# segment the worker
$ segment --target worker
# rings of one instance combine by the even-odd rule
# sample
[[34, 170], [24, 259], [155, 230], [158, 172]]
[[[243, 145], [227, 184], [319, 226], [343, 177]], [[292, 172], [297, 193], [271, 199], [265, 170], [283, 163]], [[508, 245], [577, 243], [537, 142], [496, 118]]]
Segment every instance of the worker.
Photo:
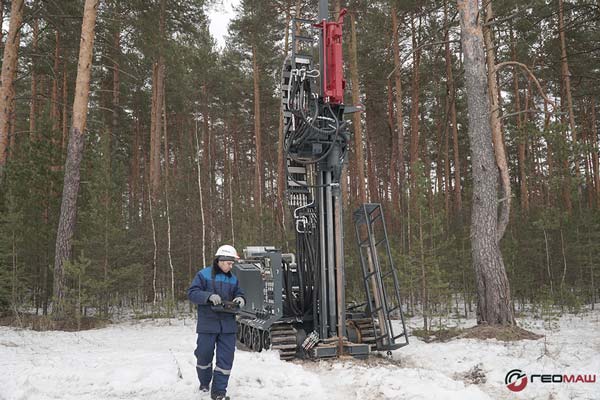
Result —
[[[244, 294], [239, 285], [238, 279], [231, 272], [234, 262], [239, 259], [236, 249], [230, 245], [224, 245], [218, 248], [212, 265], [200, 270], [196, 275], [188, 291], [188, 298], [192, 303], [197, 304], [198, 316], [196, 331], [197, 335], [197, 346], [195, 352], [197, 363], [196, 367], [201, 393], [210, 391], [212, 400], [227, 400], [226, 392], [234, 358], [237, 325], [234, 314], [214, 311], [212, 307], [220, 305], [225, 301], [234, 303], [241, 308], [245, 303]], [[213, 372], [213, 357], [216, 346], [216, 364]], [[210, 386], [212, 379], [212, 389]]]

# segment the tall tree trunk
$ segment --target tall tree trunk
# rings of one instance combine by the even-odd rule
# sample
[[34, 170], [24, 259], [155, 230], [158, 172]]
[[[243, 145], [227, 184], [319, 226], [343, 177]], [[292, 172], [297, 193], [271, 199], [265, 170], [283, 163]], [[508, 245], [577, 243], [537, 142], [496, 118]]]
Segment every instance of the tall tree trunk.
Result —
[[[570, 78], [570, 74], [566, 46], [564, 15], [564, 4], [563, 0], [559, 0], [559, 32], [561, 55], [561, 75], [567, 102], [569, 124], [571, 131], [571, 135], [574, 151], [573, 158], [575, 169], [575, 175], [578, 179], [580, 175], [580, 165], [578, 143], [578, 136], [575, 123]], [[579, 190], [580, 188], [579, 183], [577, 183]]]
[[595, 194], [593, 173], [592, 158], [591, 154], [593, 146], [591, 136], [591, 132], [590, 111], [585, 99], [582, 102], [583, 113], [584, 117], [584, 125], [585, 127], [582, 133], [582, 138], [584, 149], [587, 149], [584, 154], [584, 158], [583, 160], [585, 168], [586, 193], [588, 201], [588, 208], [593, 208], [594, 202], [594, 194]]
[[202, 183], [201, 175], [200, 156], [200, 144], [198, 138], [198, 132], [197, 119], [195, 122], [195, 129], [194, 133], [196, 146], [196, 155], [197, 179], [199, 198], [200, 211], [202, 230], [202, 266], [206, 266], [206, 227], [205, 220], [204, 203]]
[[450, 111], [452, 130], [454, 177], [454, 200], [456, 211], [460, 214], [462, 210], [462, 194], [461, 171], [461, 163], [458, 139], [457, 112], [456, 109], [456, 91], [453, 77], [450, 51], [449, 47], [449, 43], [446, 43], [446, 53], [448, 62], [447, 67], [448, 81], [449, 85], [448, 90], [451, 96], [450, 107]]
[[153, 306], [157, 306], [156, 305], [158, 299], [157, 282], [157, 270], [158, 266], [157, 257], [158, 248], [157, 241], [156, 229], [152, 204], [153, 201], [151, 193], [152, 191], [150, 187], [148, 190], [148, 198], [149, 214], [151, 223], [153, 242], [153, 273], [152, 278], [153, 300]]
[[[518, 152], [517, 152], [519, 171], [520, 200], [521, 208], [524, 213], [528, 213], [529, 205], [526, 170], [526, 139], [523, 124], [523, 119], [520, 114], [521, 110], [520, 100], [519, 77], [519, 72], [515, 67], [513, 70], [513, 83], [515, 102], [516, 121], [518, 136]], [[516, 46], [513, 45], [512, 52], [513, 61], [517, 61], [516, 50]], [[511, 29], [511, 42], [514, 43], [513, 31]], [[524, 108], [527, 109], [527, 103]]]
[[483, 32], [478, 17], [478, 0], [456, 0], [460, 14], [461, 34], [463, 49], [469, 125], [468, 132], [470, 142], [473, 180], [473, 203], [471, 227], [472, 258], [476, 277], [478, 302], [477, 313], [478, 323], [509, 325], [514, 323], [510, 295], [510, 289], [497, 238], [497, 213], [498, 209], [497, 188], [497, 172], [492, 141], [492, 130], [489, 117], [490, 106], [487, 88]]
[[10, 109], [14, 95], [12, 89], [17, 67], [18, 52], [20, 40], [20, 30], [22, 22], [23, 6], [23, 0], [12, 0], [8, 37], [5, 44], [0, 79], [1, 83], [0, 90], [0, 180], [3, 178], [6, 161], [9, 142], [10, 126]]
[[[166, 98], [165, 92], [162, 97], [163, 100], [162, 107], [164, 117], [163, 123], [164, 135], [165, 170], [164, 179], [165, 200], [167, 223], [167, 253], [169, 265], [171, 289], [170, 303], [170, 307], [174, 307], [176, 305], [175, 300], [175, 287], [174, 269], [171, 248], [171, 223], [169, 201], [169, 149], [168, 140], [167, 121]], [[163, 91], [166, 91], [164, 84], [163, 86]]]
[[159, 29], [159, 52], [158, 59], [154, 66], [153, 75], [153, 97], [151, 115], [151, 138], [150, 161], [150, 171], [151, 193], [155, 200], [160, 190], [161, 138], [162, 124], [161, 124], [163, 97], [164, 91], [165, 61], [163, 53], [163, 45], [166, 33], [165, 26], [166, 0], [161, 0], [160, 4]]
[[[233, 140], [231, 139], [232, 134], [228, 134], [224, 139], [225, 147], [224, 151], [225, 155], [225, 169], [224, 173], [226, 177], [224, 182], [227, 182], [227, 191], [228, 195], [226, 204], [228, 204], [229, 208], [229, 221], [231, 232], [231, 244], [235, 247], [234, 203], [233, 186], [233, 182], [234, 178], [232, 165], [230, 157], [233, 150], [232, 147]], [[282, 213], [283, 211], [283, 205], [279, 205], [282, 207]], [[231, 132], [231, 129], [228, 129], [228, 132]]]
[[[555, 168], [555, 162], [554, 158], [552, 141], [549, 136], [545, 136], [544, 138], [546, 142], [546, 154], [548, 169], [548, 175], [545, 186], [547, 194], [545, 203], [548, 207], [552, 206], [554, 199], [553, 192], [551, 188], [551, 183], [553, 179]], [[544, 122], [544, 134], [547, 135], [550, 131], [550, 127], [551, 115], [549, 112], [549, 104], [548, 100], [544, 99], [544, 111], [545, 115]]]
[[68, 137], [68, 109], [67, 105], [68, 101], [67, 71], [67, 63], [66, 59], [63, 63], [63, 69], [62, 74], [63, 78], [62, 97], [63, 106], [62, 107], [62, 142], [61, 144], [62, 154], [64, 154], [64, 150], [66, 149]]
[[57, 318], [64, 317], [65, 280], [64, 267], [64, 262], [70, 260], [72, 248], [71, 248], [75, 227], [77, 207], [77, 198], [80, 181], [80, 165], [83, 154], [84, 140], [84, 132], [86, 124], [94, 37], [98, 0], [86, 0], [83, 17], [74, 104], [72, 125], [70, 133], [66, 163], [60, 216], [56, 242], [54, 273], [54, 300], [53, 315]]
[[[202, 103], [203, 127], [203, 155], [202, 164], [204, 172], [204, 190], [206, 204], [210, 204], [214, 201], [212, 188], [214, 184], [214, 163], [212, 157], [211, 144], [213, 140], [211, 131], [210, 120], [209, 96], [206, 82], [202, 86], [202, 95], [203, 99]], [[204, 217], [204, 222], [205, 228], [204, 237], [207, 241], [209, 245], [212, 249], [214, 232], [213, 216], [211, 213], [207, 213]]]
[[413, 17], [411, 21], [413, 60], [413, 66], [411, 90], [410, 129], [411, 127], [410, 154], [410, 169], [411, 191], [411, 200], [413, 203], [413, 210], [415, 209], [417, 190], [417, 177], [415, 169], [419, 156], [419, 101], [420, 87], [419, 83], [420, 79], [420, 61], [421, 51], [418, 46], [417, 31]]
[[138, 221], [140, 192], [139, 180], [140, 170], [140, 138], [141, 134], [139, 102], [137, 94], [133, 114], [134, 121], [133, 134], [132, 155], [130, 169], [130, 189], [129, 187], [131, 209], [130, 213], [132, 221]]
[[449, 98], [448, 109], [450, 116], [450, 123], [452, 128], [453, 148], [454, 178], [454, 206], [457, 212], [460, 213], [462, 209], [462, 193], [460, 158], [458, 143], [457, 115], [456, 110], [456, 95], [455, 84], [453, 76], [452, 57], [449, 40], [449, 28], [447, 20], [447, 16], [448, 12], [447, 7], [447, 1], [445, 1], [445, 39], [445, 59], [447, 83], [447, 97]]
[[[519, 184], [521, 203], [521, 210], [526, 213], [529, 211], [529, 193], [527, 187], [527, 177], [525, 165], [526, 161], [526, 155], [525, 150], [527, 147], [527, 138], [524, 132], [523, 119], [520, 114], [521, 110], [521, 96], [519, 88], [519, 77], [518, 70], [515, 66], [513, 70], [513, 86], [515, 94], [515, 111], [517, 114], [517, 130], [518, 134], [517, 155], [519, 163]], [[512, 55], [513, 61], [517, 61], [517, 54], [514, 36], [511, 29]], [[527, 110], [527, 104], [525, 104], [525, 110]]]
[[55, 47], [54, 58], [52, 83], [51, 102], [51, 107], [50, 116], [52, 123], [52, 140], [57, 141], [56, 135], [57, 135], [59, 130], [60, 124], [60, 118], [58, 101], [59, 83], [59, 75], [58, 71], [60, 66], [60, 33], [58, 29], [55, 32]]
[[[572, 179], [570, 167], [570, 161], [569, 156], [565, 154], [560, 154], [563, 152], [558, 152], [562, 158], [560, 161], [562, 168], [561, 174], [562, 182], [562, 194], [564, 206], [568, 213], [571, 213], [572, 209], [571, 188]], [[560, 121], [561, 125], [565, 125], [565, 114], [569, 112], [565, 107], [566, 97], [566, 93], [564, 81], [562, 78], [560, 82], [561, 92], [561, 101], [560, 106], [561, 110]], [[568, 143], [569, 139], [567, 130], [564, 133], [564, 144]]]
[[497, 236], [498, 242], [502, 239], [509, 221], [512, 192], [511, 187], [505, 148], [502, 133], [502, 129], [500, 115], [499, 93], [496, 69], [494, 41], [490, 23], [493, 19], [492, 1], [487, 1], [485, 16], [485, 23], [483, 29], [484, 41], [486, 49], [487, 76], [490, 104], [490, 122], [492, 133], [492, 138], [496, 161], [500, 175], [501, 186], [503, 197], [500, 201], [500, 212], [498, 217]]
[[[110, 188], [112, 180], [112, 141], [116, 134], [118, 123], [118, 113], [120, 88], [119, 73], [120, 43], [119, 10], [116, 1], [113, 9], [115, 21], [115, 25], [113, 35], [113, 55], [112, 108], [110, 114], [111, 118], [106, 137], [106, 150], [105, 155], [106, 159], [105, 168], [105, 190], [103, 202], [105, 209], [105, 231], [104, 233], [105, 237], [104, 244], [105, 248], [104, 265], [104, 278], [105, 284], [108, 284], [110, 257], [110, 235], [109, 230], [110, 226], [110, 211], [112, 208], [112, 202]], [[108, 301], [105, 307], [108, 313]]]
[[377, 110], [376, 103], [373, 99], [374, 97], [373, 93], [374, 88], [368, 84], [365, 89], [366, 93], [366, 106], [367, 110], [365, 114], [366, 122], [366, 130], [365, 135], [366, 141], [365, 145], [366, 151], [367, 175], [367, 183], [368, 192], [367, 197], [368, 201], [379, 203], [380, 202], [378, 190], [379, 184], [379, 180], [376, 171], [375, 150], [378, 139], [375, 137], [376, 127], [376, 114]]
[[11, 87], [10, 92], [11, 92], [9, 96], [12, 100], [11, 101], [9, 109], [9, 137], [10, 139], [8, 148], [11, 150], [6, 154], [9, 158], [17, 152], [16, 129], [17, 120], [16, 117], [16, 107], [15, 88], [14, 83]]
[[[447, 220], [449, 220], [450, 214], [450, 202], [452, 191], [450, 164], [449, 141], [449, 135], [450, 137], [447, 121], [443, 129], [443, 145], [444, 163], [443, 167], [444, 185], [445, 211]], [[451, 110], [450, 109], [450, 102], [447, 97], [446, 108], [447, 113]], [[448, 114], [445, 117], [446, 119]]]
[[[570, 74], [566, 49], [566, 45], [564, 21], [564, 7], [563, 0], [559, 0], [559, 13], [558, 17], [560, 46], [561, 54], [561, 104], [564, 112], [565, 99], [567, 104], [567, 112], [569, 119], [569, 125], [571, 132], [571, 138], [574, 150], [573, 159], [575, 167], [575, 176], [579, 179], [579, 161], [577, 145], [577, 132], [575, 127], [570, 82]], [[568, 212], [572, 211], [571, 192], [571, 179], [570, 164], [567, 156], [564, 161], [565, 172], [565, 181], [563, 185], [563, 195], [565, 206]]]
[[419, 241], [420, 252], [421, 274], [421, 297], [423, 317], [423, 326], [425, 331], [427, 332], [429, 327], [428, 320], [429, 313], [428, 298], [427, 277], [425, 261], [425, 254], [423, 233], [422, 212], [422, 208], [419, 206], [418, 217]]
[[[391, 158], [387, 159], [384, 158], [380, 166], [385, 172], [386, 176], [383, 183], [383, 189], [384, 193], [382, 197], [389, 200], [390, 198], [394, 196], [391, 186], [395, 186], [393, 182], [397, 179], [397, 168], [395, 167], [398, 156], [397, 155], [397, 138], [395, 134], [395, 126], [394, 93], [394, 84], [391, 78], [387, 80], [386, 90], [387, 94], [387, 122], [389, 134], [389, 138], [384, 143], [383, 154], [390, 156], [389, 150], [391, 145]], [[395, 211], [396, 205], [392, 199], [391, 205]]]
[[394, 180], [393, 194], [396, 193], [394, 203], [394, 208], [399, 216], [401, 214], [403, 197], [405, 173], [404, 152], [404, 140], [403, 117], [402, 97], [401, 68], [398, 31], [399, 27], [396, 8], [392, 6], [392, 19], [394, 64], [395, 104], [396, 102], [396, 133], [393, 140], [394, 146], [393, 152], [397, 155], [392, 161], [392, 167], [397, 173], [397, 179]]
[[115, 2], [115, 11], [116, 17], [115, 25], [115, 30], [113, 34], [113, 49], [114, 53], [113, 66], [112, 110], [111, 130], [113, 135], [116, 135], [118, 129], [119, 121], [120, 97], [120, 72], [121, 46], [120, 35], [121, 37], [120, 13], [119, 2]]
[[252, 45], [253, 84], [254, 94], [254, 123], [255, 145], [256, 154], [255, 167], [255, 197], [254, 202], [259, 218], [262, 214], [263, 177], [262, 158], [261, 128], [260, 105], [260, 73], [258, 63], [258, 57], [256, 45]]
[[600, 207], [600, 170], [599, 166], [598, 145], [598, 140], [596, 118], [595, 98], [592, 95], [590, 98], [590, 128], [592, 153], [592, 157], [593, 179], [595, 190], [595, 194], [597, 207]]
[[435, 135], [437, 156], [435, 162], [435, 173], [436, 181], [434, 187], [435, 187], [435, 191], [439, 196], [444, 195], [444, 207], [445, 215], [448, 216], [449, 212], [449, 192], [444, 189], [444, 182], [448, 183], [449, 172], [447, 176], [445, 166], [449, 168], [447, 156], [448, 152], [447, 129], [444, 129], [444, 119], [447, 114], [448, 108], [448, 99], [446, 96], [446, 104], [443, 108], [441, 95], [442, 91], [442, 86], [439, 74], [435, 80], [435, 87], [439, 86], [438, 93], [440, 94], [436, 96], [435, 108], [437, 109], [437, 115], [435, 123]]
[[[37, 83], [36, 64], [38, 47], [39, 25], [39, 21], [36, 16], [33, 21], [32, 55], [31, 60], [31, 99], [30, 103], [29, 126], [30, 140], [35, 141], [37, 137], [36, 133], [37, 97]], [[0, 7], [2, 7], [1, 3]]]
[[155, 79], [154, 83], [155, 87], [153, 104], [151, 130], [154, 130], [151, 134], [150, 167], [151, 194], [155, 200], [160, 190], [161, 160], [162, 105], [162, 103], [165, 67], [164, 63], [164, 59], [161, 54], [158, 61], [155, 65]]
[[[362, 134], [361, 114], [357, 112], [353, 114], [355, 157], [357, 172], [357, 185], [359, 198], [359, 202], [363, 203], [367, 202], [367, 196], [365, 184], [365, 169]], [[351, 34], [350, 57], [350, 68], [352, 92], [352, 100], [354, 105], [360, 105], [360, 87], [358, 70], [357, 51], [357, 42], [355, 24], [355, 13], [350, 13], [350, 26]]]
[[152, 83], [153, 81], [152, 89], [151, 108], [150, 141], [149, 168], [150, 190], [153, 191], [152, 188], [158, 185], [160, 162], [160, 142], [156, 136], [156, 126], [158, 122], [156, 119], [156, 108], [158, 80], [158, 64], [154, 63], [152, 67]]

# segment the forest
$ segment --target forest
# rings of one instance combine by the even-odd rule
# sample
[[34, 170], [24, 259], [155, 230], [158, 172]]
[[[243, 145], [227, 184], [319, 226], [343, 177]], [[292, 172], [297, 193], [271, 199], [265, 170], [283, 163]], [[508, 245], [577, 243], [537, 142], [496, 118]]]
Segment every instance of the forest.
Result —
[[[230, 23], [225, 46], [220, 49], [209, 31], [208, 8], [220, 6], [216, 0], [0, 0], [2, 20], [2, 81], [0, 101], [0, 313], [50, 315], [57, 294], [64, 300], [64, 315], [75, 319], [90, 315], [107, 318], [118, 309], [129, 308], [140, 314], [168, 315], [187, 310], [186, 291], [196, 271], [212, 262], [215, 249], [226, 242], [238, 248], [269, 244], [293, 253], [295, 244], [289, 209], [285, 206], [284, 157], [282, 149], [281, 68], [290, 46], [293, 17], [316, 18], [317, 0], [241, 0]], [[361, 298], [357, 248], [352, 227], [352, 212], [363, 202], [382, 203], [407, 314], [423, 314], [425, 330], [436, 315], [473, 315], [476, 303], [476, 282], [471, 249], [471, 213], [475, 194], [468, 122], [465, 70], [458, 1], [438, 0], [337, 1], [331, 4], [331, 16], [347, 7], [344, 28], [346, 104], [362, 106], [363, 112], [351, 115], [351, 143], [342, 181], [345, 235], [346, 295], [349, 301]], [[529, 305], [542, 309], [555, 306], [572, 312], [599, 300], [600, 178], [596, 113], [600, 75], [600, 4], [591, 0], [485, 0], [476, 11], [483, 30], [491, 126], [493, 134], [498, 188], [498, 238], [515, 311]], [[60, 216], [67, 195], [76, 211], [70, 217], [75, 228], [70, 238]], [[77, 177], [70, 176], [67, 153], [81, 149]], [[67, 192], [67, 182], [77, 181], [78, 191]], [[64, 292], [56, 293], [56, 279], [64, 280]], [[58, 270], [56, 260], [66, 254], [66, 262]], [[87, 66], [87, 82], [78, 78]], [[81, 63], [84, 47], [90, 62]], [[86, 24], [88, 10], [95, 20]]]

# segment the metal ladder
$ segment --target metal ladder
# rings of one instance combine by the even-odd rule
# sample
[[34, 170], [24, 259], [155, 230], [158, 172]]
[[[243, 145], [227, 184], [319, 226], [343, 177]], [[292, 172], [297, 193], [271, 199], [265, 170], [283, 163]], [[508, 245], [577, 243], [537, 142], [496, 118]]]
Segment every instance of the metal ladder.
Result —
[[[374, 203], [365, 203], [354, 212], [354, 220], [357, 242], [359, 248], [365, 291], [367, 298], [367, 310], [372, 321], [377, 351], [390, 351], [408, 345], [408, 337], [402, 309], [397, 272], [393, 262], [389, 245], [383, 212], [380, 204]], [[395, 335], [392, 323], [392, 317], [399, 315], [402, 325], [402, 332]]]

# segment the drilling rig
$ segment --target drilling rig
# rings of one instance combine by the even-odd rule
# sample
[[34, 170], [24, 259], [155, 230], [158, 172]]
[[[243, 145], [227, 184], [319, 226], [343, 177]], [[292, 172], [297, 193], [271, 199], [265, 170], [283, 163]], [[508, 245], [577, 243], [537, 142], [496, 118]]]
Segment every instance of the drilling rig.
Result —
[[[269, 349], [278, 350], [282, 359], [335, 357], [345, 355], [364, 358], [373, 350], [390, 352], [409, 343], [401, 307], [398, 276], [391, 256], [382, 208], [379, 204], [365, 203], [353, 213], [365, 296], [364, 303], [347, 305], [345, 295], [345, 276], [341, 181], [348, 148], [349, 132], [345, 115], [359, 111], [357, 107], [344, 105], [345, 81], [343, 75], [342, 31], [345, 9], [341, 10], [335, 21], [328, 21], [328, 0], [319, 0], [318, 21], [296, 18], [292, 20], [292, 47], [283, 65], [281, 89], [284, 117], [284, 149], [286, 160], [286, 201], [292, 215], [292, 223], [296, 239], [296, 251], [289, 253], [267, 246], [255, 246], [244, 249], [242, 260], [234, 265], [234, 271], [246, 293], [246, 304], [237, 317], [239, 342], [254, 351]], [[400, 322], [392, 325], [393, 318]]]

